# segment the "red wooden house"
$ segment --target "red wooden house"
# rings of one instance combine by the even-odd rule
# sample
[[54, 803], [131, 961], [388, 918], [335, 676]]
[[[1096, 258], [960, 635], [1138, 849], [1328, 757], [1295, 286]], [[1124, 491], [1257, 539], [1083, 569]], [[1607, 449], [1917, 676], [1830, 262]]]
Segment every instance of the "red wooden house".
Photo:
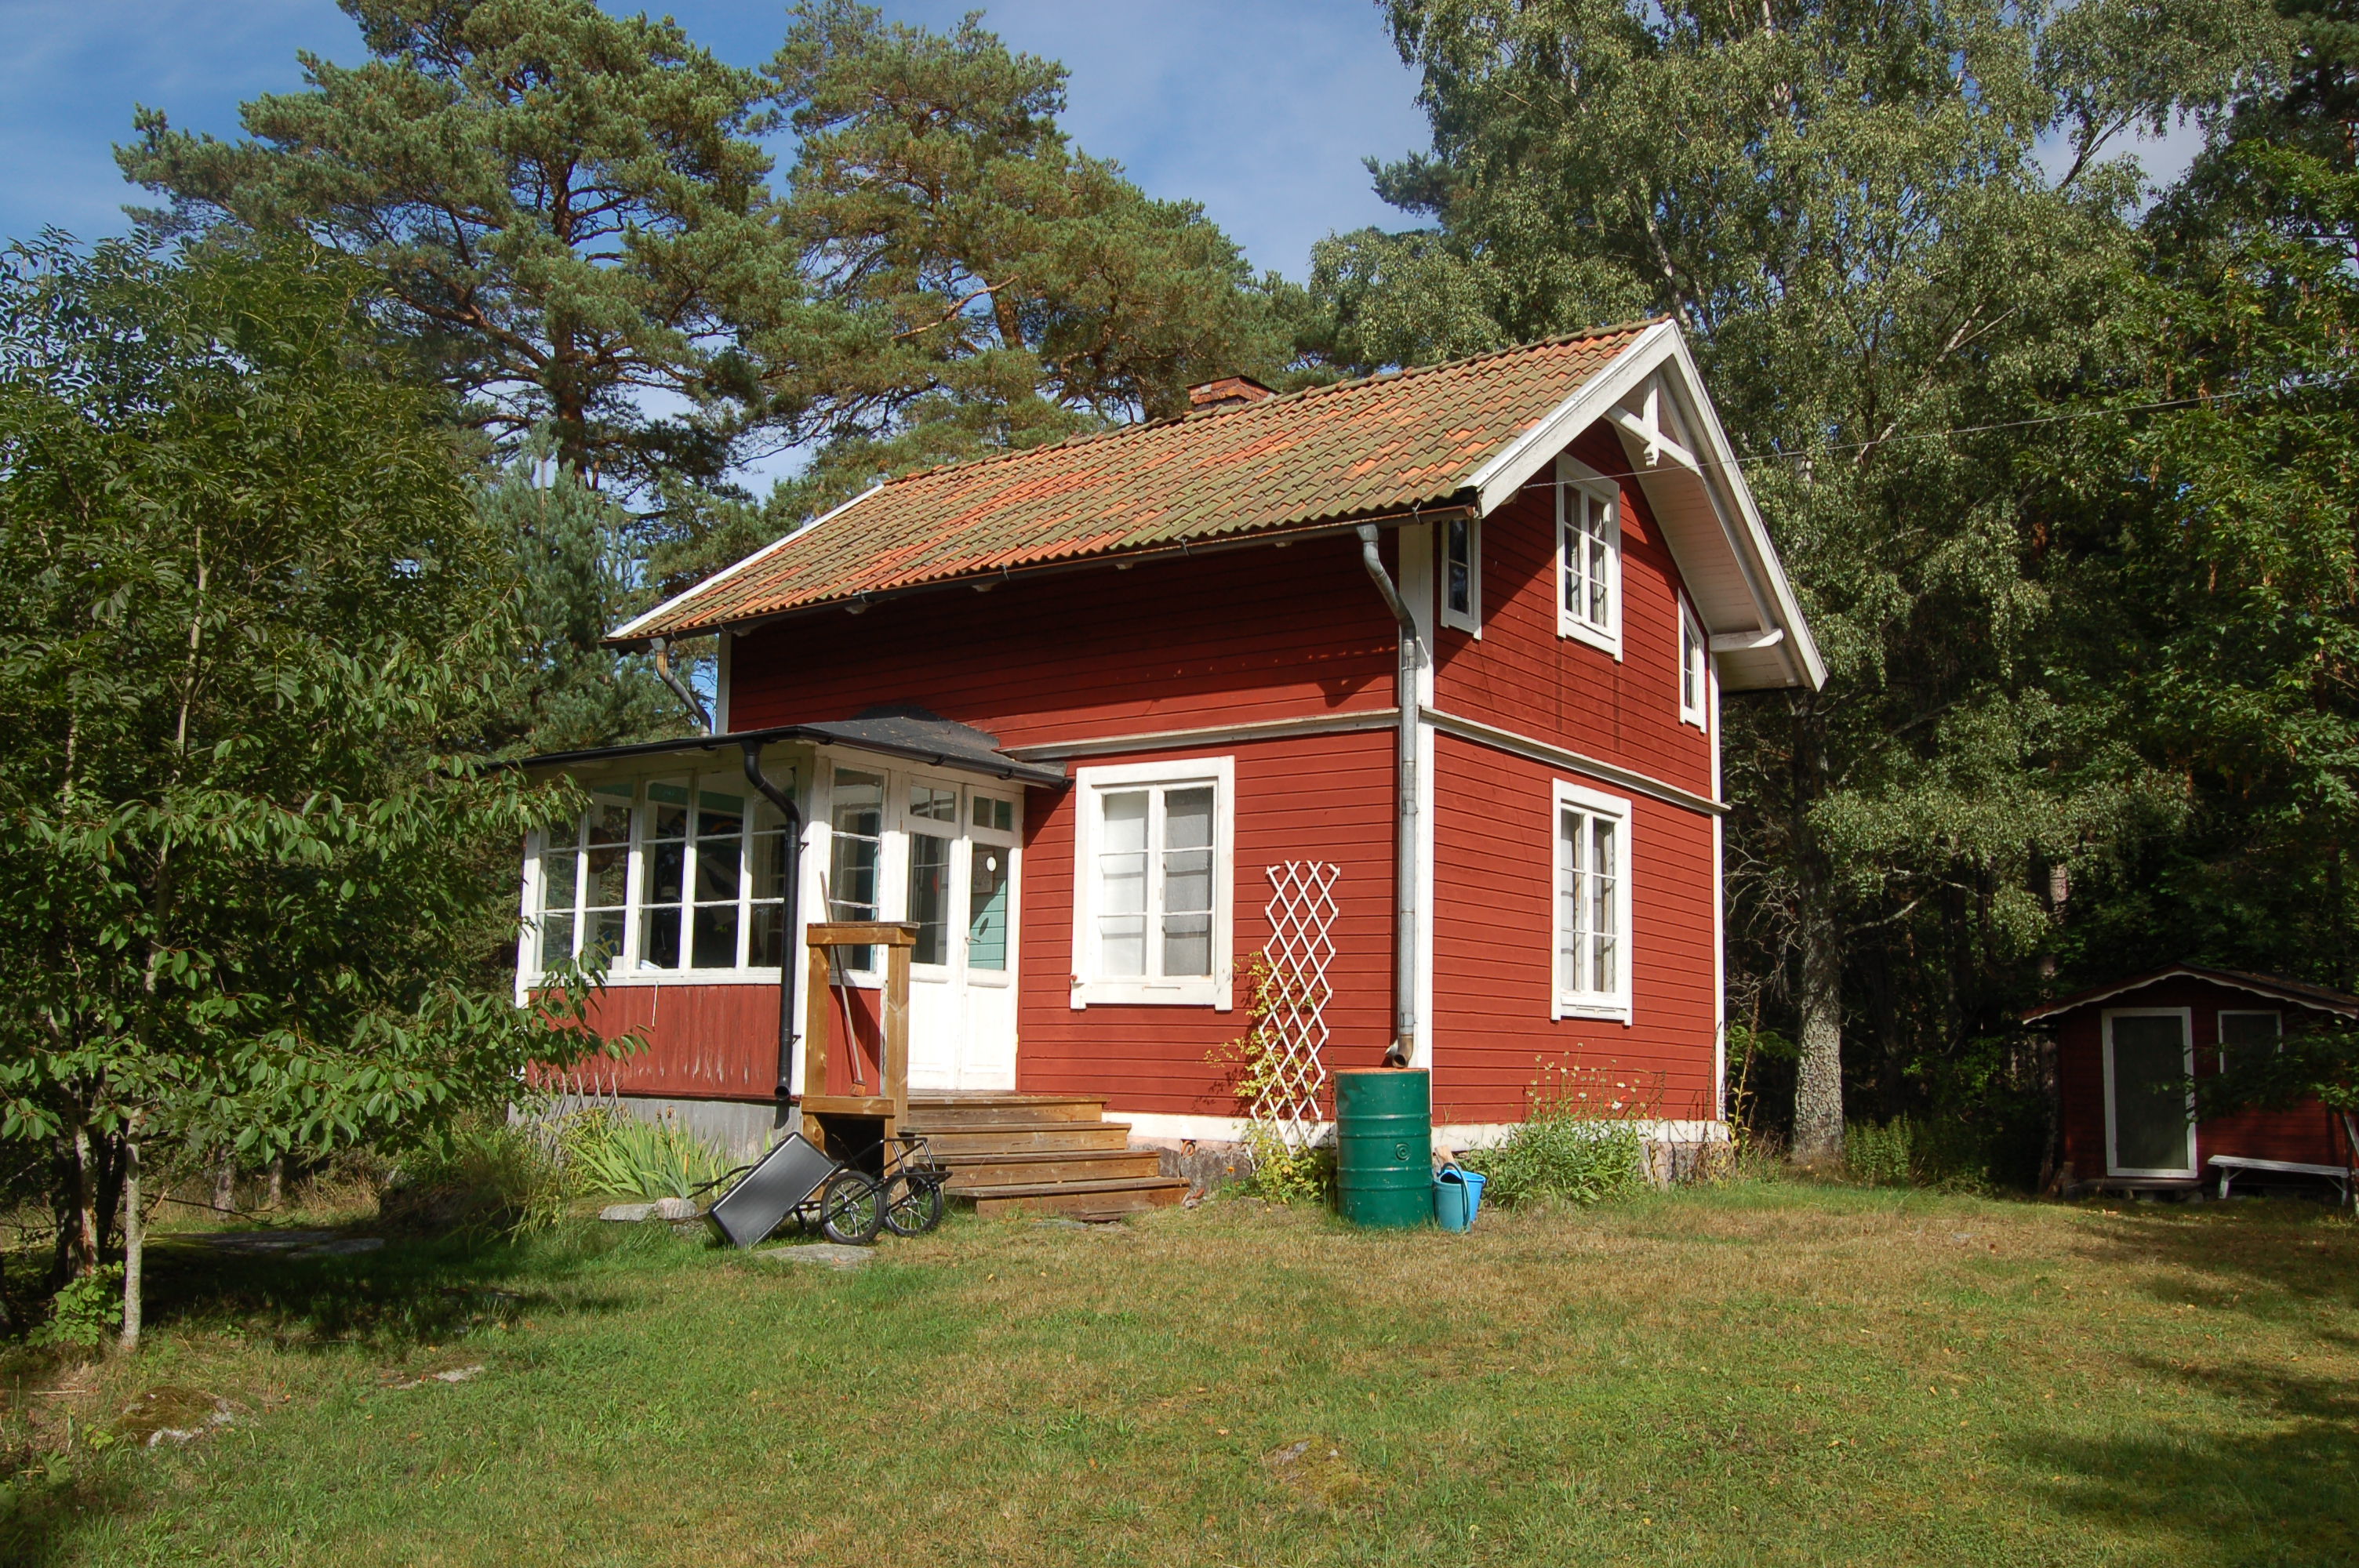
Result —
[[[1722, 1119], [1720, 693], [1821, 682], [1819, 655], [1677, 326], [1656, 320], [1281, 396], [1240, 378], [1199, 389], [1190, 415], [886, 481], [614, 633], [619, 646], [721, 634], [714, 735], [540, 761], [575, 773], [599, 804], [530, 857], [520, 988], [549, 953], [603, 944], [615, 956], [601, 1013], [652, 1043], [619, 1070], [626, 1095], [744, 1109], [764, 1130], [794, 1077], [796, 1007], [781, 1011], [778, 961], [813, 915], [913, 922], [911, 1085], [931, 1098], [1018, 1093], [1041, 1115], [1103, 1100], [1143, 1142], [1234, 1137], [1235, 1110], [1207, 1055], [1244, 1030], [1247, 967], [1280, 922], [1331, 946], [1324, 1066], [1375, 1065], [1390, 1054], [1432, 1070], [1436, 1119], [1461, 1145], [1521, 1119], [1539, 1058], [1571, 1059], [1662, 1087], [1661, 1117], [1702, 1138]], [[874, 956], [853, 964], [853, 988], [875, 985]]]
[[2026, 1015], [2026, 1022], [2050, 1028], [2056, 1034], [2066, 1187], [2199, 1191], [2208, 1182], [2224, 1195], [2239, 1183], [2247, 1186], [2327, 1178], [2353, 1168], [2352, 1151], [2341, 1119], [2319, 1103], [2281, 1110], [2247, 1110], [2198, 1122], [2186, 1082], [2213, 1072], [2239, 1051], [2274, 1051], [2282, 1038], [2325, 1022], [2359, 1019], [2359, 998], [2273, 977], [2181, 965], [2070, 995]]

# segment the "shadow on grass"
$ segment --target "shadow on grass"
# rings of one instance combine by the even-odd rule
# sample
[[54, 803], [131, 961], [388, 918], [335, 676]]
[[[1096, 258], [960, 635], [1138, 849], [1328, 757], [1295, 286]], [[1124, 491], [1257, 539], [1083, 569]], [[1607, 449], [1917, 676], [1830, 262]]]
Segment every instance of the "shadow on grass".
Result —
[[473, 1237], [393, 1238], [375, 1251], [328, 1256], [239, 1252], [191, 1239], [161, 1238], [149, 1253], [147, 1321], [165, 1332], [228, 1331], [265, 1339], [286, 1350], [361, 1345], [395, 1352], [450, 1341], [473, 1329], [513, 1325], [527, 1315], [605, 1314], [632, 1304], [628, 1294], [586, 1288], [591, 1279], [690, 1261], [693, 1246], [657, 1227], [616, 1227], [584, 1222], [518, 1239]]
[[2109, 1527], [2119, 1537], [2151, 1541], [2158, 1561], [2215, 1562], [2290, 1568], [2359, 1563], [2359, 1393], [2348, 1382], [2291, 1375], [2245, 1365], [2197, 1370], [2146, 1358], [2141, 1363], [2155, 1378], [2180, 1378], [2273, 1419], [2277, 1430], [2265, 1433], [2212, 1434], [2176, 1424], [2146, 1437], [2092, 1441], [2038, 1438], [2020, 1444], [2023, 1459], [2058, 1479], [2049, 1484], [2059, 1509]]
[[2143, 1263], [2201, 1282], [2192, 1291], [2158, 1277], [2147, 1288], [2160, 1299], [2180, 1300], [2191, 1293], [2207, 1306], [2278, 1320], [2320, 1306], [2359, 1311], [2359, 1230], [2324, 1206], [2294, 1200], [2268, 1199], [2222, 1206], [2206, 1205], [2171, 1213], [2140, 1214], [2128, 1223], [2110, 1223], [2089, 1233], [2078, 1250], [2090, 1260], [2112, 1266]]

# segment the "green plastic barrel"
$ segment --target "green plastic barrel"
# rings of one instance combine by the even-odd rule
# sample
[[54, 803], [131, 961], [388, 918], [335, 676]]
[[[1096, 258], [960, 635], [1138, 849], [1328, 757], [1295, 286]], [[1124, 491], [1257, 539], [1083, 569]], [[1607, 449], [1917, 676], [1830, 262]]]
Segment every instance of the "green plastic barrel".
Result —
[[1424, 1069], [1341, 1069], [1334, 1078], [1338, 1143], [1338, 1184], [1341, 1213], [1351, 1223], [1375, 1227], [1412, 1227], [1430, 1223], [1433, 1217], [1430, 1073]]

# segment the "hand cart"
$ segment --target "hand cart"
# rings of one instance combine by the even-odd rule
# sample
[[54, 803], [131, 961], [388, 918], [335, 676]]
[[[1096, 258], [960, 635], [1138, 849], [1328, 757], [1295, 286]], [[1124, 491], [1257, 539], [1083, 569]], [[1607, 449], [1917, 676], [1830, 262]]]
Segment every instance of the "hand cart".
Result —
[[743, 1249], [756, 1245], [791, 1216], [816, 1224], [831, 1240], [853, 1246], [873, 1243], [886, 1217], [882, 1190], [875, 1179], [850, 1165], [839, 1162], [799, 1133], [791, 1133], [748, 1170], [709, 1211], [709, 1217], [729, 1241]]

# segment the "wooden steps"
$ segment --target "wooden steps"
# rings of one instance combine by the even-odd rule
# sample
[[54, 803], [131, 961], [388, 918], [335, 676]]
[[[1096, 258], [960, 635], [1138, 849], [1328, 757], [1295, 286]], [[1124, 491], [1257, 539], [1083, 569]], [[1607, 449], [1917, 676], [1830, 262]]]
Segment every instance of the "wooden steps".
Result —
[[1027, 1213], [1100, 1218], [1178, 1204], [1188, 1189], [1185, 1180], [1162, 1176], [1157, 1151], [1130, 1149], [1127, 1124], [1104, 1121], [1103, 1098], [1025, 1094], [910, 1096], [905, 1129], [925, 1135], [935, 1158], [951, 1170], [950, 1194], [973, 1199], [978, 1215], [1010, 1216]]

